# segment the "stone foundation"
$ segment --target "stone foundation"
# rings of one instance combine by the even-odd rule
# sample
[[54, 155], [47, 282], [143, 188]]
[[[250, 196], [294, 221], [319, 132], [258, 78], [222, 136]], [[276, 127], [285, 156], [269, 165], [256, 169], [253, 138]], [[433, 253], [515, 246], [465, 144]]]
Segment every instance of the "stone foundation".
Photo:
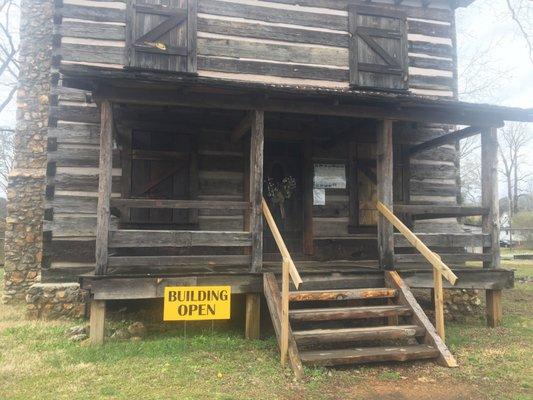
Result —
[[[444, 312], [445, 320], [450, 321], [461, 320], [462, 318], [474, 315], [481, 315], [483, 310], [483, 304], [479, 296], [483, 291], [472, 289], [444, 289], [443, 293], [444, 297]], [[432, 295], [428, 289], [413, 289], [415, 296], [426, 314], [432, 319], [434, 318], [434, 305]]]
[[478, 314], [482, 312], [482, 303], [479, 296], [480, 290], [470, 290], [462, 289], [460, 290], [444, 290], [444, 307], [445, 319], [450, 320], [455, 320], [461, 317]]
[[55, 319], [60, 317], [75, 318], [80, 318], [85, 316], [86, 304], [89, 298], [87, 291], [81, 289], [78, 283], [38, 283], [31, 286], [28, 290], [26, 295], [27, 309], [27, 317], [31, 319], [41, 318], [46, 319]]
[[42, 224], [44, 200], [42, 191], [44, 190], [44, 174], [19, 173], [19, 172], [10, 176], [7, 207], [8, 215], [6, 219], [5, 244], [5, 259], [4, 290], [3, 299], [5, 303], [14, 300], [23, 300], [28, 289], [31, 285], [39, 281], [42, 256]]

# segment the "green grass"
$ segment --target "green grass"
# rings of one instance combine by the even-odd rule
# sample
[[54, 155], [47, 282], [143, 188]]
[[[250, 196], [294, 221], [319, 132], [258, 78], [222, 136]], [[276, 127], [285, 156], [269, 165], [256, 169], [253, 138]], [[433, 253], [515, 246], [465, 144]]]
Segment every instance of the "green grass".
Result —
[[[275, 341], [271, 338], [259, 341], [244, 341], [241, 332], [229, 329], [188, 329], [187, 338], [181, 329], [150, 330], [148, 336], [140, 342], [110, 341], [101, 348], [68, 341], [65, 331], [81, 321], [29, 321], [25, 319], [23, 306], [0, 306], [0, 400], [57, 399], [314, 399], [368, 399], [397, 398], [420, 399], [533, 399], [533, 327], [532, 322], [533, 284], [520, 282], [517, 287], [504, 293], [504, 326], [496, 329], [486, 328], [482, 316], [473, 316], [464, 322], [447, 324], [448, 342], [461, 367], [454, 369], [443, 368], [431, 363], [392, 364], [339, 369], [306, 369], [306, 382], [295, 382], [291, 372], [280, 368]], [[520, 265], [520, 274], [532, 276], [533, 267], [532, 263]], [[505, 266], [516, 266], [505, 260]], [[0, 269], [0, 287], [3, 276]]]

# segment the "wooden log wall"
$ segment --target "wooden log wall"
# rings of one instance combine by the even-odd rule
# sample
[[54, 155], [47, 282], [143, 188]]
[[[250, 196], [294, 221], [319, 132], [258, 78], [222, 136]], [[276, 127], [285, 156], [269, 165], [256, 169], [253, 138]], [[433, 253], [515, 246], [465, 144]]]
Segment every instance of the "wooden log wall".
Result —
[[[348, 24], [347, 0], [198, 0], [198, 28], [197, 51], [198, 72], [200, 76], [271, 83], [302, 84], [333, 88], [348, 88], [349, 77]], [[79, 64], [121, 68], [125, 65], [125, 38], [126, 0], [63, 0], [57, 2], [54, 50], [56, 67], [62, 64]], [[396, 7], [379, 1], [372, 1], [373, 6], [394, 7], [406, 13], [408, 30], [409, 88], [413, 94], [449, 97], [453, 95], [455, 84], [454, 16], [446, 0], [431, 1], [428, 6], [423, 7], [419, 1], [405, 1]], [[368, 5], [368, 1], [354, 1]]]
[[[61, 78], [56, 74], [52, 96], [52, 116], [49, 122], [48, 159], [46, 198], [47, 206], [44, 225], [45, 237], [42, 277], [44, 281], [74, 281], [77, 274], [94, 271], [96, 216], [98, 193], [98, 171], [100, 124], [99, 109], [92, 101], [90, 93], [61, 87]], [[198, 200], [242, 201], [245, 162], [243, 142], [232, 143], [230, 139], [231, 129], [237, 124], [243, 113], [219, 113], [209, 110], [209, 117], [200, 109], [184, 109], [172, 113], [176, 119], [161, 124], [164, 115], [168, 117], [167, 110], [144, 108], [116, 111], [117, 124], [119, 132], [134, 125], [140, 129], [192, 135], [198, 138]], [[198, 210], [198, 230], [239, 231], [243, 229], [243, 210], [226, 209], [210, 210]], [[122, 174], [120, 154], [116, 142], [113, 157], [112, 198], [121, 197], [121, 180]], [[118, 218], [112, 217], [112, 228], [118, 228]], [[178, 133], [175, 127], [182, 127]]]

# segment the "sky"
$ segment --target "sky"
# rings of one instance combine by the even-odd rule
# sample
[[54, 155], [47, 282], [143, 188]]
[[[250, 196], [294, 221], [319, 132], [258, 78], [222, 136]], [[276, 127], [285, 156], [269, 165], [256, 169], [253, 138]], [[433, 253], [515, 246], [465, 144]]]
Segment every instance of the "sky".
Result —
[[[533, 62], [530, 58], [527, 43], [521, 34], [516, 23], [511, 18], [505, 0], [476, 0], [470, 7], [458, 9], [456, 16], [459, 66], [460, 82], [460, 93], [468, 86], [467, 79], [482, 80], [494, 80], [500, 82], [491, 90], [485, 90], [473, 97], [463, 93], [462, 99], [469, 101], [490, 103], [502, 105], [529, 108], [533, 108]], [[520, 10], [520, 18], [524, 21], [530, 21], [528, 28], [533, 41], [533, 0], [515, 1], [522, 4], [524, 8]], [[472, 60], [478, 61], [478, 68], [473, 71], [465, 70], [468, 65]]]

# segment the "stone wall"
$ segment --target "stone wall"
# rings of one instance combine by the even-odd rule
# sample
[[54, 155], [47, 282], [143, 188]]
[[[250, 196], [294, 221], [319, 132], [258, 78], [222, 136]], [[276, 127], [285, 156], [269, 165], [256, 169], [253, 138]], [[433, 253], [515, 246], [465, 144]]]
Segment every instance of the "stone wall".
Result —
[[19, 59], [20, 69], [18, 96], [17, 124], [15, 138], [14, 169], [10, 175], [8, 191], [5, 250], [4, 302], [25, 299], [27, 289], [34, 283], [39, 281], [42, 255], [42, 225], [44, 209], [44, 200], [49, 103], [51, 72], [53, 15], [53, 0], [22, 0], [20, 29], [21, 47]]
[[61, 317], [78, 318], [85, 316], [85, 309], [88, 298], [88, 293], [80, 289], [79, 283], [38, 283], [31, 286], [28, 290], [26, 295], [27, 309], [27, 317], [32, 319], [36, 318], [53, 319]]

